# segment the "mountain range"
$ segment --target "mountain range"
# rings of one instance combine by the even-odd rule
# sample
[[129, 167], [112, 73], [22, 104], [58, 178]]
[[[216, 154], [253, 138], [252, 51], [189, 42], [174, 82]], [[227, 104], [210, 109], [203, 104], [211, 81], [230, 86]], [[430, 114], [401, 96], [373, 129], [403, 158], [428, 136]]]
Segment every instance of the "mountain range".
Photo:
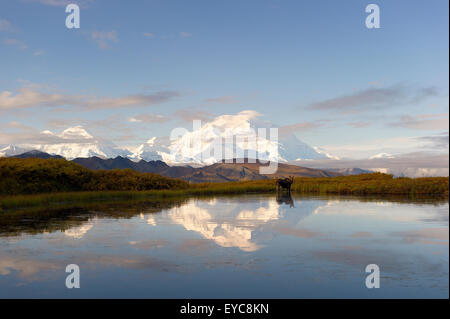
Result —
[[[267, 130], [267, 137], [257, 130], [257, 124], [252, 122], [253, 114], [246, 114], [252, 111], [244, 111], [235, 116], [224, 115], [197, 127], [190, 132], [185, 130], [177, 138], [161, 137], [152, 137], [139, 146], [122, 148], [109, 141], [94, 137], [81, 126], [70, 127], [59, 133], [54, 133], [48, 130], [41, 132], [37, 140], [43, 142], [15, 145], [0, 145], [0, 156], [55, 158], [65, 158], [93, 170], [102, 169], [121, 169], [128, 168], [141, 172], [157, 173], [168, 177], [179, 178], [192, 182], [220, 182], [263, 179], [290, 175], [316, 177], [358, 174], [368, 171], [350, 169], [334, 170], [315, 169], [287, 164], [299, 160], [333, 159], [337, 158], [316, 147], [312, 147], [301, 141], [293, 134], [281, 134], [280, 138], [274, 139], [271, 131]], [[278, 162], [277, 174], [271, 176], [259, 174], [260, 162], [250, 164], [247, 160], [242, 163], [225, 163], [225, 159], [229, 160], [237, 158], [257, 158], [261, 160]], [[229, 145], [223, 142], [231, 138], [233, 142]], [[215, 155], [217, 149], [223, 151]], [[253, 142], [247, 139], [254, 136]]]
[[[155, 173], [168, 177], [175, 178], [179, 178], [192, 183], [205, 182], [223, 182], [253, 180], [271, 179], [277, 177], [297, 176], [306, 177], [330, 177], [344, 175], [343, 173], [325, 170], [308, 168], [290, 164], [279, 163], [276, 174], [264, 175], [259, 173], [259, 167], [268, 163], [262, 164], [258, 160], [252, 162], [247, 159], [239, 161], [234, 160], [233, 163], [220, 162], [200, 167], [184, 166], [170, 166], [161, 160], [151, 161], [141, 160], [137, 162], [131, 160], [120, 156], [113, 159], [103, 159], [96, 156], [86, 158], [76, 158], [71, 161], [93, 170], [105, 169], [103, 170], [118, 169], [132, 169], [140, 172]], [[62, 157], [58, 155], [53, 155], [43, 152], [34, 150], [21, 154], [13, 156], [19, 158], [44, 158], [42, 159], [54, 158], [61, 159]]]
[[[119, 147], [110, 141], [95, 137], [88, 132], [81, 126], [70, 127], [59, 133], [54, 133], [48, 130], [42, 131], [38, 137], [39, 143], [34, 143], [15, 145], [0, 145], [0, 156], [14, 156], [32, 150], [37, 150], [54, 155], [59, 155], [69, 160], [76, 158], [87, 158], [96, 156], [105, 159], [119, 156], [136, 161], [144, 160], [149, 161], [160, 160], [172, 165], [186, 164], [207, 165], [219, 162], [223, 159], [242, 158], [256, 158], [265, 160], [281, 162], [335, 158], [316, 147], [312, 147], [301, 141], [293, 134], [282, 135], [278, 139], [274, 139], [267, 130], [267, 136], [257, 133], [257, 125], [251, 122], [251, 115], [246, 115], [244, 111], [235, 116], [223, 115], [201, 126], [190, 132], [185, 130], [182, 135], [171, 140], [169, 137], [153, 137], [138, 146]], [[231, 138], [232, 143], [224, 143]], [[219, 148], [221, 153], [214, 154]], [[247, 139], [253, 137], [253, 142]]]

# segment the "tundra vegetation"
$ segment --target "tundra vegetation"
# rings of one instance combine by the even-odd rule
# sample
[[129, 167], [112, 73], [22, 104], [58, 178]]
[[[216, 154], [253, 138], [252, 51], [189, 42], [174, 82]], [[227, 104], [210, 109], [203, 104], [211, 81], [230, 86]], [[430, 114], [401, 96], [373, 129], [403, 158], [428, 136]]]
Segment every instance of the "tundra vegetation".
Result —
[[[277, 185], [275, 175], [272, 180], [262, 180], [219, 183], [205, 183], [191, 184], [183, 180], [164, 177], [158, 174], [137, 172], [130, 169], [112, 170], [91, 170], [64, 159], [14, 158], [0, 158], [0, 209], [15, 207], [44, 205], [54, 201], [60, 203], [101, 200], [121, 200], [136, 199], [229, 194], [262, 193], [275, 192]], [[448, 198], [449, 184], [449, 177], [406, 178], [402, 177], [396, 178], [391, 175], [378, 173], [348, 176], [328, 177], [295, 177], [291, 187], [294, 193], [311, 194], [360, 195], [389, 195], [412, 196], [429, 195]]]

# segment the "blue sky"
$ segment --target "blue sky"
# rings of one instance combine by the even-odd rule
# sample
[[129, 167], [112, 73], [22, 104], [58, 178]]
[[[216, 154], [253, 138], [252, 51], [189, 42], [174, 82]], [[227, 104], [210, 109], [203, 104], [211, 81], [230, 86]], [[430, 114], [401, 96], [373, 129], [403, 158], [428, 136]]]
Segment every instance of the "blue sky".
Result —
[[[426, 144], [428, 148], [448, 152], [448, 74], [449, 66], [448, 1], [351, 1], [253, 1], [117, 1], [13, 0], [0, 2], [0, 144], [16, 143], [27, 136], [43, 130], [58, 132], [70, 126], [82, 125], [92, 134], [124, 145], [141, 143], [153, 136], [165, 136], [176, 126], [191, 128], [190, 118], [196, 117], [207, 120], [222, 114], [235, 114], [243, 110], [254, 110], [262, 114], [261, 119], [289, 129], [308, 144], [319, 146], [343, 156], [350, 156], [354, 151], [364, 157], [382, 150], [382, 145], [405, 147], [405, 151], [421, 151], [424, 139], [431, 141], [446, 139], [447, 143]], [[381, 29], [365, 28], [365, 6], [370, 3], [379, 4], [381, 13]], [[66, 29], [66, 3], [78, 3], [81, 9], [81, 29]]]

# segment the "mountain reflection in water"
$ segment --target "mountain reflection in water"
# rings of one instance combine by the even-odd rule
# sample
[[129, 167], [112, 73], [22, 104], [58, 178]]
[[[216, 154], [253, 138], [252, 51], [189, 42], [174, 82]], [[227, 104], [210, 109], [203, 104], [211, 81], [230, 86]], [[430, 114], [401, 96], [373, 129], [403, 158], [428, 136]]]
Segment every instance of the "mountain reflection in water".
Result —
[[[94, 203], [75, 207], [55, 209], [41, 208], [24, 211], [9, 211], [0, 215], [0, 297], [125, 297], [192, 298], [197, 297], [230, 298], [289, 297], [448, 297], [448, 201], [436, 199], [377, 198], [284, 196], [259, 195], [228, 197], [194, 198], [138, 202]], [[82, 274], [82, 289], [70, 291], [64, 288], [65, 266], [71, 263], [79, 264]], [[379, 264], [382, 275], [382, 290], [369, 290], [364, 286], [365, 266], [371, 263]], [[125, 294], [117, 278], [128, 287]]]

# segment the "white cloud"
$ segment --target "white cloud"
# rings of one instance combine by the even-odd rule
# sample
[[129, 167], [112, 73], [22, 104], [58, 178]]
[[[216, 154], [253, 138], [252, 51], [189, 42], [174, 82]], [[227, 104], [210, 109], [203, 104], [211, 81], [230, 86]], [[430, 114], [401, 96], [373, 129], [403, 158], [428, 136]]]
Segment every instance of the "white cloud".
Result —
[[448, 151], [449, 145], [449, 132], [444, 132], [439, 134], [433, 135], [420, 137], [415, 139], [421, 142], [425, 142], [427, 148], [436, 149], [447, 149]]
[[105, 49], [109, 48], [111, 43], [116, 43], [120, 40], [118, 40], [117, 32], [115, 31], [96, 31], [92, 32], [91, 37], [97, 44], [101, 49]]
[[13, 29], [12, 25], [8, 20], [4, 19], [0, 19], [0, 32], [11, 32]]
[[180, 32], [180, 34], [179, 32], [180, 36], [186, 38], [186, 37], [190, 37], [193, 35], [191, 33], [187, 32]]
[[388, 87], [373, 87], [350, 94], [343, 95], [320, 101], [311, 104], [306, 108], [313, 110], [317, 110], [336, 111], [340, 113], [344, 113], [369, 111], [403, 105], [410, 103], [418, 103], [429, 97], [438, 96], [438, 89], [434, 87], [428, 87], [416, 88], [403, 85], [395, 85]]
[[41, 90], [39, 86], [33, 86], [29, 85], [19, 89], [15, 94], [10, 91], [4, 91], [0, 93], [0, 110], [5, 109], [9, 110], [45, 106], [62, 106], [67, 105], [78, 106], [89, 110], [96, 109], [111, 109], [125, 107], [133, 107], [154, 105], [168, 101], [182, 94], [176, 91], [162, 91], [151, 94], [136, 94], [119, 97], [93, 97], [78, 95], [70, 95], [58, 93], [47, 93]]
[[168, 121], [169, 119], [166, 117], [162, 115], [156, 114], [141, 114], [130, 118], [129, 121], [129, 122], [140, 123], [145, 123], [149, 124], [154, 123], [163, 123]]
[[449, 126], [448, 113], [440, 113], [438, 114], [428, 114], [410, 115], [406, 115], [402, 116], [397, 120], [388, 124], [388, 126], [396, 127], [400, 127], [412, 129], [417, 130], [448, 130]]
[[393, 174], [397, 176], [419, 177], [426, 176], [448, 176], [449, 172], [449, 153], [439, 153], [428, 151], [420, 152], [402, 154], [398, 154], [394, 156], [381, 156], [370, 159], [367, 158], [357, 159], [348, 158], [339, 160], [332, 160], [328, 159], [296, 162], [297, 165], [323, 169], [330, 168], [359, 168]]
[[8, 91], [4, 91], [0, 93], [0, 109], [12, 109], [33, 107], [40, 106], [53, 106], [60, 105], [68, 103], [70, 99], [68, 97], [61, 94], [53, 94], [43, 93], [28, 87], [20, 88], [17, 93], [13, 95], [13, 92]]
[[27, 49], [27, 45], [22, 41], [17, 39], [9, 38], [8, 39], [4, 39], [3, 42], [6, 45], [15, 46], [22, 50], [26, 50]]
[[46, 52], [44, 50], [38, 49], [40, 50], [36, 50], [33, 54], [35, 56], [39, 56], [44, 54]]
[[382, 138], [378, 139], [366, 140], [356, 143], [342, 144], [332, 144], [320, 146], [325, 150], [342, 158], [351, 158], [362, 159], [371, 157], [381, 153], [393, 154], [393, 155], [409, 153], [420, 151], [444, 151], [448, 152], [448, 147], [444, 147], [436, 148], [436, 145], [429, 143], [423, 143], [428, 142], [432, 140], [415, 137], [406, 137], [402, 137]]

